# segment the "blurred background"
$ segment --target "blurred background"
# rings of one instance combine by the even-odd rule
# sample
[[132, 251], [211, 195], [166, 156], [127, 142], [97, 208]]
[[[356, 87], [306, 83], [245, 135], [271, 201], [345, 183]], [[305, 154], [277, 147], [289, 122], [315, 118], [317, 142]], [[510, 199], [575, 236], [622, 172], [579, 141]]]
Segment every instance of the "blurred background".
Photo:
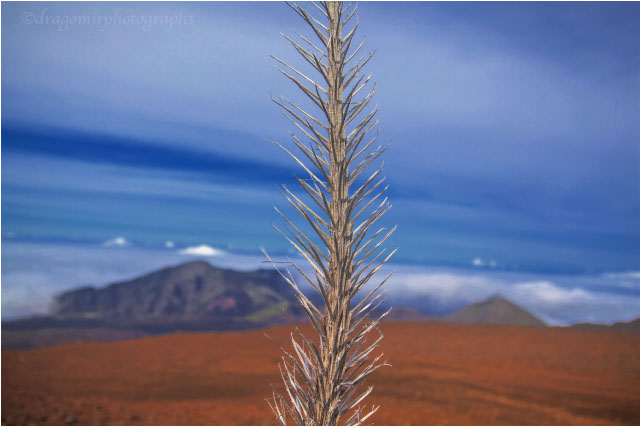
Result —
[[[413, 307], [425, 314], [442, 314], [496, 294], [511, 298], [551, 325], [628, 320], [639, 315], [639, 3], [374, 3], [360, 3], [360, 37], [376, 54], [368, 68], [377, 82], [381, 141], [393, 143], [385, 158], [392, 209], [382, 223], [400, 227], [387, 246], [401, 248], [391, 263], [398, 271], [388, 286], [390, 305]], [[291, 256], [287, 243], [269, 225], [279, 220], [272, 207], [285, 205], [273, 185], [292, 182], [297, 166], [267, 139], [288, 143], [291, 125], [267, 98], [283, 94], [298, 101], [300, 93], [275, 70], [269, 53], [298, 65], [296, 54], [280, 34], [307, 30], [291, 10], [279, 3], [13, 3], [2, 3], [2, 319], [48, 313], [54, 293], [84, 285], [102, 285], [199, 257], [217, 266], [246, 270], [262, 266], [261, 246], [277, 257]]]

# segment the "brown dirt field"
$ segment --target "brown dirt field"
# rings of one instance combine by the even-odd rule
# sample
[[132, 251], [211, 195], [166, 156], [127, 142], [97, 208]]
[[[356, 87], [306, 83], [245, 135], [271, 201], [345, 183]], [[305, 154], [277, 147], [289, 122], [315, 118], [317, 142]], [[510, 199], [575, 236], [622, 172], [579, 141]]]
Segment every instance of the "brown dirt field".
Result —
[[[387, 425], [576, 425], [639, 424], [640, 380], [639, 334], [567, 330], [568, 329], [392, 322], [381, 325], [385, 336], [382, 347], [392, 367], [381, 369], [370, 381], [376, 387], [368, 402], [382, 405], [372, 422]], [[179, 334], [111, 343], [77, 343], [36, 350], [2, 352], [2, 424], [254, 425], [275, 424], [265, 399], [270, 395], [269, 382], [280, 385], [277, 366], [280, 351], [259, 331], [237, 333]], [[278, 327], [267, 332], [279, 342], [286, 341], [290, 327]]]

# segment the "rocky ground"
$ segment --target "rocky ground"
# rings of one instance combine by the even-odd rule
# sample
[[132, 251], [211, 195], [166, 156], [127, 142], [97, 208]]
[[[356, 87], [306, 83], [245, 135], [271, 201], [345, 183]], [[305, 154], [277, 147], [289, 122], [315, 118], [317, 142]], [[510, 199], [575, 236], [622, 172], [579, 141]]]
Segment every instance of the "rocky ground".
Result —
[[[385, 336], [382, 348], [392, 366], [379, 371], [370, 382], [376, 387], [368, 403], [381, 404], [380, 412], [371, 420], [375, 424], [400, 425], [428, 425], [437, 424], [472, 425], [504, 424], [513, 425], [576, 425], [639, 424], [639, 333], [584, 331], [555, 328], [465, 325], [410, 322], [390, 322], [382, 325]], [[2, 424], [51, 424], [250, 425], [263, 425], [276, 423], [264, 399], [270, 395], [270, 383], [280, 385], [277, 366], [280, 351], [259, 331], [225, 333], [187, 333], [109, 343], [76, 343], [34, 350], [2, 352]], [[266, 332], [280, 342], [286, 341], [290, 327], [278, 327]]]

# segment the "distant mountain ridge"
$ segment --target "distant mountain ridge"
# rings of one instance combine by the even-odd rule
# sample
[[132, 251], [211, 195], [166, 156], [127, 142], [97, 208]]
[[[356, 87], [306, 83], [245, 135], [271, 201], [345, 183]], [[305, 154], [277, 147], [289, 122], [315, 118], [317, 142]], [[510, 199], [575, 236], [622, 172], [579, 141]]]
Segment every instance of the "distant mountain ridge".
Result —
[[451, 323], [486, 324], [494, 324], [543, 327], [547, 326], [544, 322], [523, 308], [501, 296], [495, 296], [487, 300], [471, 304], [463, 308], [441, 318], [441, 321]]
[[65, 292], [56, 296], [50, 316], [41, 316], [2, 322], [2, 348], [24, 348], [37, 347], [77, 340], [115, 340], [181, 331], [224, 331], [253, 329], [289, 322], [301, 322], [304, 315], [295, 298], [293, 291], [276, 270], [261, 269], [247, 272], [215, 267], [204, 261], [193, 261], [159, 270], [130, 280], [110, 284], [104, 287], [85, 287]]
[[214, 267], [203, 261], [194, 261], [187, 263], [162, 269], [131, 280], [115, 283], [102, 288], [87, 287], [62, 293], [55, 298], [54, 317], [61, 318], [107, 319], [135, 321], [148, 320], [184, 320], [221, 317], [238, 319], [251, 318], [258, 321], [263, 320], [271, 313], [278, 314], [277, 308], [292, 309], [294, 301], [292, 291], [279, 274], [273, 270], [260, 270], [244, 272]]
[[568, 326], [568, 327], [572, 329], [583, 330], [587, 330], [623, 332], [633, 332], [640, 333], [640, 319], [636, 318], [627, 322], [616, 322], [610, 325], [606, 324], [584, 323], [578, 323]]

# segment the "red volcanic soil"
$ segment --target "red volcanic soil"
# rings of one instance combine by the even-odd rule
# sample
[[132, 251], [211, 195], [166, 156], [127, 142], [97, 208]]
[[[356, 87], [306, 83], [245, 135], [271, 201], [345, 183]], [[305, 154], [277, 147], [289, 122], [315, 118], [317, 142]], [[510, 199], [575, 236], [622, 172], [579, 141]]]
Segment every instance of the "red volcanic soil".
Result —
[[[380, 411], [371, 419], [374, 424], [397, 425], [432, 424], [477, 425], [507, 424], [536, 425], [591, 425], [620, 424], [639, 425], [640, 379], [639, 334], [522, 327], [391, 322], [381, 325], [385, 336], [382, 349], [393, 366], [381, 369], [370, 379], [375, 388], [368, 402], [382, 405]], [[278, 371], [279, 350], [260, 332], [179, 334], [111, 343], [76, 343], [35, 350], [2, 352], [2, 424], [84, 424], [212, 425], [259, 425], [276, 423], [264, 398], [270, 395], [270, 382], [280, 386]], [[267, 332], [279, 342], [286, 342], [290, 327], [277, 327]]]

